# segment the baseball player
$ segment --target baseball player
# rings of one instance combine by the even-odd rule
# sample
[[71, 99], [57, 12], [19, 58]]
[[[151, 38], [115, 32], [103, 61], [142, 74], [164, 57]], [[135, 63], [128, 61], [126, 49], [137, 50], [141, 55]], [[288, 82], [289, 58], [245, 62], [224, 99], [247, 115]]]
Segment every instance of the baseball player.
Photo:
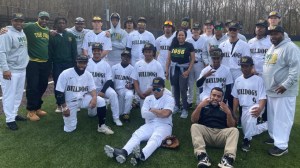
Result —
[[165, 75], [163, 69], [161, 65], [158, 61], [154, 59], [156, 52], [156, 50], [153, 44], [147, 43], [146, 43], [142, 51], [144, 55], [144, 59], [139, 61], [135, 64], [133, 73], [131, 75], [132, 80], [133, 79], [134, 83], [134, 87], [136, 92], [140, 99], [140, 106], [142, 106], [144, 99], [152, 93], [152, 88], [151, 84], [152, 80], [156, 77], [160, 77], [164, 79], [165, 79]]
[[133, 99], [134, 95], [133, 94], [133, 82], [130, 76], [133, 73], [134, 67], [130, 64], [131, 60], [131, 55], [129, 51], [126, 50], [121, 53], [121, 63], [115, 64], [117, 65], [112, 66], [112, 78], [114, 83], [114, 87], [118, 95], [119, 105], [119, 110], [121, 117], [122, 121], [129, 122], [130, 120], [129, 116], [130, 114], [131, 106]]
[[245, 41], [241, 40], [238, 38], [239, 24], [236, 22], [231, 22], [229, 25], [229, 32], [228, 34], [230, 38], [219, 45], [219, 49], [220, 48], [224, 54], [224, 56], [222, 62], [225, 66], [229, 67], [233, 77], [234, 81], [242, 74], [240, 67], [240, 58], [243, 56], [250, 56], [250, 50], [249, 46]]
[[129, 34], [134, 31], [135, 31], [136, 25], [134, 21], [133, 20], [132, 16], [127, 16], [127, 17], [124, 23], [124, 27], [125, 31]]
[[92, 51], [92, 45], [95, 43], [100, 43], [103, 47], [103, 51], [101, 55], [101, 58], [103, 58], [112, 50], [112, 46], [111, 39], [108, 37], [107, 36], [105, 31], [102, 31], [102, 25], [103, 25], [101, 17], [97, 16], [94, 16], [92, 22], [93, 30], [89, 31], [84, 37], [82, 48], [83, 50], [83, 55], [87, 56], [90, 58], [91, 58], [93, 54]]
[[257, 117], [261, 116], [264, 111], [266, 100], [266, 92], [264, 84], [262, 78], [258, 76], [253, 74], [252, 71], [254, 65], [253, 60], [251, 57], [246, 56], [241, 58], [240, 63], [243, 75], [237, 78], [234, 84], [232, 91], [232, 96], [234, 97], [233, 104], [233, 111], [236, 115], [240, 105], [242, 109], [241, 125], [243, 130], [244, 136], [242, 147], [242, 151], [246, 152], [250, 151], [250, 142], [253, 136], [257, 135], [267, 130], [267, 122], [262, 123], [257, 125]]
[[212, 20], [208, 19], [209, 20], [206, 20], [203, 27], [203, 32], [205, 32], [201, 35], [206, 38], [208, 39], [206, 40], [208, 40], [213, 37], [214, 33], [214, 24]]
[[[104, 148], [106, 155], [111, 158], [115, 157], [118, 163], [123, 163], [126, 161], [126, 157], [133, 152], [133, 156], [131, 159], [131, 164], [136, 165], [140, 160], [145, 161], [161, 144], [164, 139], [172, 133], [172, 114], [174, 106], [174, 100], [169, 91], [165, 93], [165, 84], [163, 79], [159, 77], [156, 78], [154, 78], [152, 83], [153, 89], [152, 88], [153, 95], [147, 96], [141, 110], [141, 115], [145, 120], [145, 124], [135, 131], [130, 139], [122, 149], [114, 148], [108, 145], [107, 144]], [[146, 145], [142, 150], [140, 147], [140, 143], [143, 141], [148, 141]]]
[[94, 81], [96, 86], [97, 95], [103, 98], [108, 98], [110, 101], [112, 114], [114, 123], [118, 126], [122, 126], [123, 125], [119, 118], [120, 113], [119, 112], [119, 107], [118, 96], [114, 89], [110, 88], [113, 86], [112, 75], [112, 73], [110, 65], [103, 59], [102, 60], [102, 55], [103, 49], [101, 44], [99, 43], [94, 43], [92, 46], [93, 57], [89, 59], [89, 61], [86, 70], [90, 72], [93, 76]]
[[261, 76], [263, 71], [263, 67], [265, 56], [265, 54], [272, 44], [271, 43], [269, 36], [267, 36], [267, 32], [268, 24], [266, 20], [260, 19], [259, 19], [256, 24], [255, 31], [256, 36], [250, 40], [248, 42], [250, 49], [250, 55], [252, 58], [254, 62], [255, 75], [256, 74], [260, 76]]
[[227, 35], [223, 33], [224, 26], [223, 22], [217, 21], [216, 20], [214, 27], [214, 33], [213, 37], [207, 40], [207, 51], [209, 51], [209, 50], [214, 48], [218, 48], [221, 43], [227, 40]]
[[[272, 27], [280, 25], [281, 20], [281, 16], [279, 12], [275, 11], [273, 11], [269, 13], [268, 18], [269, 27]], [[285, 38], [290, 40], [290, 39], [287, 33], [285, 32], [284, 31], [284, 36]]]
[[[229, 26], [231, 22], [236, 22], [230, 19], [227, 19], [225, 23], [225, 28], [227, 32], [226, 33], [227, 39], [230, 38]], [[246, 42], [247, 42], [247, 41], [246, 37], [238, 32], [237, 37], [238, 35], [238, 39], [240, 39]]]
[[166, 65], [166, 60], [168, 55], [168, 51], [171, 44], [172, 40], [174, 37], [175, 26], [174, 26], [172, 21], [171, 21], [168, 20], [164, 22], [163, 28], [164, 34], [156, 39], [156, 41], [157, 57], [158, 62], [160, 62], [163, 68], [164, 72], [166, 71], [165, 67]]
[[127, 39], [127, 44], [126, 49], [130, 51], [131, 51], [132, 56], [131, 63], [134, 66], [136, 62], [137, 62], [143, 59], [144, 57], [142, 50], [145, 44], [148, 43], [155, 45], [155, 39], [154, 35], [150, 32], [146, 30], [146, 26], [147, 22], [145, 18], [144, 17], [140, 17], [138, 20], [137, 29], [139, 30], [131, 32], [129, 35]]
[[56, 96], [58, 103], [61, 107], [63, 112], [64, 126], [64, 132], [71, 132], [76, 129], [77, 121], [77, 108], [88, 108], [88, 116], [98, 116], [99, 123], [97, 131], [106, 134], [113, 134], [114, 132], [107, 126], [105, 124], [106, 111], [105, 100], [99, 96], [97, 96], [96, 89], [94, 82], [90, 82], [93, 80], [92, 74], [85, 70], [88, 62], [88, 58], [84, 56], [78, 56], [76, 60], [78, 62], [74, 68], [70, 68], [62, 72], [59, 77], [56, 87], [56, 91], [59, 93]]
[[[195, 61], [192, 69], [189, 74], [188, 79], [188, 97], [187, 101], [190, 107], [192, 106], [194, 94], [194, 86], [195, 82], [199, 76], [204, 67], [206, 67], [209, 63], [209, 62], [206, 45], [207, 41], [207, 37], [206, 37], [202, 35], [200, 36], [201, 31], [201, 27], [199, 23], [194, 23], [192, 29], [192, 34], [193, 34], [192, 38], [189, 38], [185, 40], [193, 45], [195, 50]], [[200, 88], [196, 87], [196, 96], [197, 96], [196, 100], [196, 104], [200, 103], [199, 96], [199, 89]]]
[[223, 56], [222, 50], [218, 48], [214, 48], [210, 50], [210, 56], [212, 61], [211, 65], [206, 67], [202, 70], [200, 75], [196, 83], [197, 87], [201, 87], [203, 88], [203, 92], [198, 95], [197, 95], [201, 101], [205, 100], [205, 99], [210, 97], [211, 91], [213, 88], [217, 87], [222, 89], [224, 93], [224, 95], [223, 99], [225, 103], [231, 93], [231, 86], [233, 83], [232, 75], [231, 74], [229, 68], [224, 65], [221, 64]]
[[27, 40], [25, 33], [23, 32], [22, 25], [24, 21], [24, 15], [20, 13], [14, 13], [11, 22], [12, 26], [7, 26], [8, 32], [0, 36], [0, 76], [1, 86], [3, 98], [2, 100], [3, 108], [6, 118], [6, 123], [7, 127], [11, 130], [17, 130], [18, 127], [15, 121], [25, 121], [26, 119], [18, 115], [18, 109], [22, 99], [25, 81], [26, 69], [29, 59], [28, 55]]
[[66, 30], [74, 35], [76, 39], [77, 45], [77, 52], [79, 55], [82, 54], [82, 47], [83, 41], [85, 34], [86, 34], [90, 31], [89, 29], [85, 29], [85, 20], [81, 17], [77, 17], [75, 20], [75, 25], [71, 28], [67, 28]]
[[111, 35], [112, 49], [109, 53], [107, 57], [107, 62], [112, 66], [121, 62], [121, 60], [120, 56], [124, 49], [125, 49], [127, 40], [127, 33], [125, 30], [121, 29], [120, 16], [118, 13], [112, 13], [110, 17], [110, 21], [111, 29], [110, 27], [109, 31]]
[[189, 17], [184, 17], [181, 21], [181, 29], [185, 30], [187, 33], [186, 39], [187, 38], [191, 38], [192, 36], [192, 32], [190, 28], [190, 21]]

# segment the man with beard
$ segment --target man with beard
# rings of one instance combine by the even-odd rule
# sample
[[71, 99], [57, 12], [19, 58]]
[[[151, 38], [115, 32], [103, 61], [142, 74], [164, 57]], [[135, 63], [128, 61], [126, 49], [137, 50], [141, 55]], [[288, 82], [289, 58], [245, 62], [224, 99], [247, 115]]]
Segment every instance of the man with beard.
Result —
[[298, 94], [299, 84], [300, 62], [300, 54], [299, 48], [284, 35], [284, 30], [281, 26], [269, 27], [269, 32], [272, 45], [268, 51], [267, 51], [263, 68], [263, 77], [266, 88], [267, 96], [268, 97], [267, 102], [268, 129], [270, 137], [265, 143], [274, 145], [274, 147], [269, 150], [269, 154], [275, 156], [280, 156], [288, 153], [288, 145], [290, 133], [293, 124], [295, 112], [296, 102], [296, 98]]
[[234, 114], [226, 104], [222, 101], [223, 93], [222, 88], [216, 87], [211, 90], [210, 97], [202, 101], [197, 107], [192, 114], [191, 119], [192, 123], [191, 130], [192, 141], [194, 148], [194, 153], [199, 161], [197, 167], [207, 167], [211, 166], [211, 163], [205, 148], [205, 146], [225, 147], [223, 156], [218, 166], [224, 168], [232, 168], [234, 160], [235, 160], [239, 133], [238, 129], [236, 127], [236, 120]]

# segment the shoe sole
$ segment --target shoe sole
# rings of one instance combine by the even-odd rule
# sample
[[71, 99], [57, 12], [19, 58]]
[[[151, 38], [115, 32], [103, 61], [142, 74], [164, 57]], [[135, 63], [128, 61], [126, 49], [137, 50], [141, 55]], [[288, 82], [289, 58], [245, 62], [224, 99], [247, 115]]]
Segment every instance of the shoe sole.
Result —
[[188, 115], [184, 116], [186, 115], [182, 115], [179, 117], [185, 119], [189, 116]]
[[244, 152], [249, 152], [250, 150], [251, 149], [242, 148], [240, 149]]
[[197, 168], [207, 168], [211, 166], [211, 163], [201, 163], [203, 164], [199, 164], [198, 163]]
[[136, 158], [131, 158], [130, 163], [134, 166], [138, 165], [137, 164], [137, 162]]
[[279, 154], [273, 154], [269, 152], [269, 154], [273, 156], [278, 156], [276, 157], [281, 156], [288, 153], [288, 150], [285, 150], [285, 151]]
[[106, 154], [109, 158], [113, 158], [114, 149], [108, 145], [105, 145], [104, 148], [104, 150]]
[[229, 167], [229, 166], [222, 165], [220, 162], [218, 165], [219, 168], [233, 168], [233, 166]]
[[140, 146], [138, 145], [134, 147], [132, 154], [133, 154], [135, 158], [141, 158]]
[[97, 132], [107, 134], [105, 135], [110, 135], [114, 134], [114, 132], [110, 132], [104, 131], [98, 129]]
[[121, 164], [125, 162], [126, 160], [126, 158], [124, 156], [120, 155], [119, 154], [116, 158], [116, 161]]

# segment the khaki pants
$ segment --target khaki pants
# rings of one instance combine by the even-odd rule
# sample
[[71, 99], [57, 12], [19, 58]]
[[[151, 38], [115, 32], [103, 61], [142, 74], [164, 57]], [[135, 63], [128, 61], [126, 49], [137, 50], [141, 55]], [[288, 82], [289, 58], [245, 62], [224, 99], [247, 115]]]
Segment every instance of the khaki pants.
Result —
[[222, 129], [210, 128], [200, 124], [194, 124], [191, 126], [191, 130], [192, 142], [194, 147], [194, 151], [195, 155], [199, 155], [202, 151], [206, 153], [206, 148], [205, 150], [206, 145], [210, 146], [219, 147], [224, 147], [225, 145], [224, 154], [232, 154], [235, 160], [236, 155], [237, 145], [239, 136], [239, 132], [238, 129], [233, 127], [229, 128]]

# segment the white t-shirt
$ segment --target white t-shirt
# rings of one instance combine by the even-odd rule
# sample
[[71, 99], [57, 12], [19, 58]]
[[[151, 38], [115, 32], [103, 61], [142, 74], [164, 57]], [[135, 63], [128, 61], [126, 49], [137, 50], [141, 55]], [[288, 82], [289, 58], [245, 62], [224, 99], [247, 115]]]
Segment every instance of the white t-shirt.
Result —
[[130, 64], [126, 67], [125, 68], [120, 64], [122, 63], [115, 64], [117, 65], [112, 66], [112, 78], [114, 82], [114, 86], [116, 90], [120, 89], [124, 89], [126, 84], [128, 83], [132, 84], [133, 82], [131, 78], [132, 77], [130, 77], [134, 70], [134, 67]]
[[88, 71], [92, 74], [94, 82], [95, 82], [96, 88], [97, 90], [101, 90], [103, 87], [106, 81], [111, 80], [112, 80], [112, 74], [110, 65], [103, 59], [100, 61], [96, 63], [92, 58], [90, 58], [88, 64], [86, 68], [86, 71]]
[[103, 46], [103, 50], [112, 50], [112, 46], [111, 39], [107, 37], [106, 36], [106, 32], [104, 31], [98, 34], [95, 34], [93, 30], [92, 30], [88, 32], [84, 37], [82, 48], [83, 49], [88, 51], [89, 58], [90, 56], [91, 58], [93, 54], [92, 51], [92, 45], [95, 43], [99, 43]]

